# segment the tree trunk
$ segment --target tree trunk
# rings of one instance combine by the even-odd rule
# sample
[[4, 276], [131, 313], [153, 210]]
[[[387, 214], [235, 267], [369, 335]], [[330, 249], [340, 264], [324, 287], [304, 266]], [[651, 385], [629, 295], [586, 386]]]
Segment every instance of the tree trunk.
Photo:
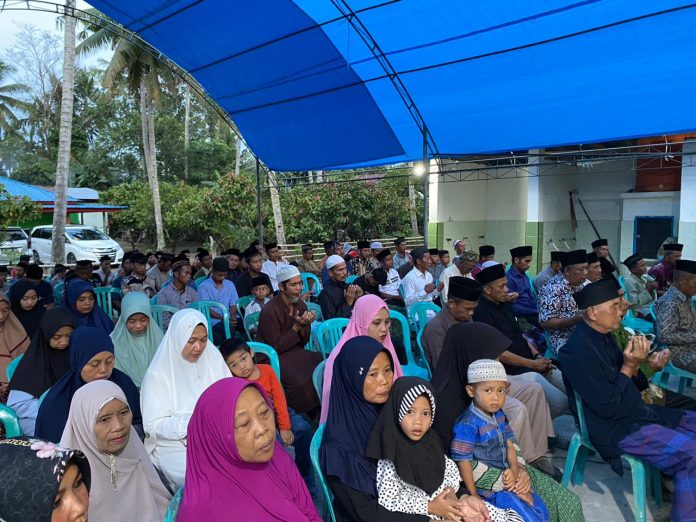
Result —
[[54, 263], [65, 262], [65, 229], [67, 217], [67, 192], [70, 163], [74, 93], [75, 61], [75, 42], [76, 20], [71, 12], [74, 7], [74, 0], [66, 0], [65, 8], [63, 82], [61, 104], [59, 136], [55, 190], [55, 202], [53, 216], [52, 255]]
[[235, 163], [234, 176], [237, 177], [240, 175], [241, 161], [241, 155], [242, 141], [240, 137], [236, 134], [235, 147]]
[[411, 226], [413, 236], [419, 236], [417, 213], [416, 206], [416, 197], [414, 187], [412, 182], [409, 178], [408, 184], [408, 188], [409, 210]]
[[147, 89], [145, 77], [140, 84], [140, 101], [143, 141], [143, 155], [148, 179], [152, 193], [156, 231], [156, 246], [157, 250], [164, 250], [165, 244], [159, 187], [156, 158], [154, 122], [154, 104]]
[[272, 209], [274, 218], [276, 234], [276, 240], [279, 245], [287, 245], [281, 207], [276, 177], [273, 171], [269, 170], [268, 173], [269, 185], [271, 196]]
[[189, 173], [189, 156], [188, 158], [190, 135], [189, 137], [190, 117], [190, 89], [187, 83], [185, 86], [185, 98], [184, 133], [184, 181], [187, 182]]

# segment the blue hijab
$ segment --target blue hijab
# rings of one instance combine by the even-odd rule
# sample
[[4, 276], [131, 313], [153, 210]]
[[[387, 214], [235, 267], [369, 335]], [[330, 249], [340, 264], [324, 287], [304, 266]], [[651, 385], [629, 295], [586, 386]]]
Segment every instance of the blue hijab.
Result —
[[[80, 279], [71, 281], [67, 288], [66, 297], [67, 304], [79, 326], [97, 327], [102, 329], [109, 335], [114, 329], [114, 323], [97, 303], [96, 295], [90, 283]], [[93, 310], [88, 314], [82, 314], [77, 311], [76, 306], [76, 300], [85, 292], [91, 292], [95, 300], [95, 304]]]
[[[43, 401], [39, 409], [34, 436], [58, 443], [60, 440], [67, 421], [73, 395], [80, 388], [86, 384], [82, 379], [80, 374], [85, 365], [96, 355], [102, 352], [109, 352], [114, 353], [114, 346], [108, 334], [100, 328], [80, 326], [72, 334], [70, 338], [70, 360], [71, 368], [50, 390]], [[124, 373], [114, 368], [108, 380], [118, 385], [124, 392], [133, 415], [133, 425], [142, 424], [138, 390], [131, 379]]]
[[320, 462], [325, 475], [337, 477], [342, 484], [371, 496], [377, 499], [376, 480], [376, 461], [365, 457], [368, 440], [382, 406], [371, 404], [364, 399], [363, 388], [367, 373], [375, 358], [382, 351], [389, 355], [388, 351], [376, 340], [367, 336], [359, 336], [348, 340], [334, 362], [333, 375], [330, 391], [330, 407], [320, 453]]

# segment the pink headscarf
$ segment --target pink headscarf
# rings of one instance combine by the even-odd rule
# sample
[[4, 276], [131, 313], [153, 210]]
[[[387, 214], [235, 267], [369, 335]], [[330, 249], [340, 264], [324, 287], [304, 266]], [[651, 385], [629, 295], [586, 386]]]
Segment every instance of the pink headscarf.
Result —
[[187, 465], [183, 498], [176, 518], [178, 522], [207, 521], [234, 519], [248, 521], [274, 521], [321, 522], [311, 497], [291, 457], [276, 440], [272, 459], [266, 463], [247, 463], [240, 458], [235, 440], [234, 425], [236, 404], [240, 394], [247, 387], [255, 387], [269, 404], [269, 400], [260, 385], [240, 378], [229, 377], [218, 381], [205, 390], [197, 402], [188, 425], [187, 436]]
[[[357, 300], [354, 307], [350, 321], [337, 345], [331, 352], [325, 364], [322, 394], [320, 424], [326, 422], [329, 409], [329, 399], [334, 361], [347, 341], [355, 337], [368, 335], [368, 329], [377, 314], [383, 309], [389, 310], [384, 300], [374, 294], [367, 294]], [[389, 352], [392, 358], [394, 375], [395, 379], [404, 375], [389, 332], [387, 332], [387, 336], [382, 344]], [[404, 332], [404, 335], [410, 335], [410, 332]]]

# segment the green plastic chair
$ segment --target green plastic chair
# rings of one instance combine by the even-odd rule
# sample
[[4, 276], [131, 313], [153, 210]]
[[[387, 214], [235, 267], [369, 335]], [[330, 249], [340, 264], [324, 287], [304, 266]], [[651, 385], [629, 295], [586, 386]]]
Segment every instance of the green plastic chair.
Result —
[[61, 306], [63, 301], [63, 298], [65, 283], [62, 282], [57, 284], [56, 285], [53, 289], [54, 297], [55, 300], [56, 306]]
[[[310, 458], [315, 474], [317, 482], [320, 486], [323, 498], [325, 511], [327, 512], [329, 522], [336, 522], [335, 516], [332, 503], [333, 497], [327, 483], [320, 466], [319, 452], [321, 447], [325, 427], [325, 423], [319, 426], [312, 439], [310, 447]], [[326, 515], [322, 519], [327, 520]]]
[[310, 288], [309, 281], [313, 281], [313, 295], [318, 296], [321, 291], [323, 287], [319, 278], [315, 275], [311, 273], [304, 272], [300, 274], [303, 284], [303, 288], [302, 292], [305, 293], [310, 292]]
[[[654, 324], [647, 320], [635, 317], [635, 316], [631, 308], [629, 308], [626, 315], [622, 321], [622, 325], [627, 328], [630, 328], [641, 333], [654, 333], [655, 329]], [[625, 294], [625, 298], [629, 300], [629, 293], [625, 284], [624, 276], [619, 276], [618, 281]]]
[[431, 302], [417, 302], [411, 306], [408, 312], [415, 328], [415, 333], [422, 331], [430, 320], [428, 313], [430, 311], [436, 314], [441, 311], [441, 307], [438, 306]]
[[312, 377], [313, 384], [319, 398], [321, 404], [323, 387], [324, 372], [326, 361], [322, 360], [317, 366], [313, 372]]
[[315, 331], [317, 344], [324, 358], [326, 358], [331, 351], [338, 343], [344, 331], [347, 327], [349, 323], [349, 320], [345, 318], [334, 318], [322, 322], [320, 326]]
[[404, 315], [390, 309], [389, 314], [392, 322], [397, 321], [401, 326], [404, 345], [407, 358], [407, 364], [401, 366], [405, 376], [411, 376], [420, 377], [430, 381], [431, 375], [429, 364], [422, 349], [419, 349], [419, 355], [420, 363], [414, 358], [411, 341], [409, 325], [408, 321]]
[[93, 289], [95, 294], [98, 306], [113, 320], [117, 317], [117, 311], [113, 307], [112, 299], [114, 294], [121, 295], [121, 291], [119, 289], [111, 287], [99, 287]]
[[208, 334], [209, 339], [213, 342], [212, 320], [210, 312], [211, 308], [215, 308], [215, 311], [223, 316], [223, 322], [225, 335], [225, 339], [231, 338], [232, 336], [229, 324], [229, 310], [221, 303], [214, 301], [205, 300], [203, 301], [199, 301], [193, 302], [188, 305], [188, 308], [192, 308], [201, 312], [205, 317], [207, 322]]
[[164, 313], [174, 314], [179, 311], [177, 308], [171, 305], [167, 305], [151, 304], [151, 310], [152, 316], [156, 324], [164, 331]]
[[[260, 317], [260, 312], [255, 312], [244, 317], [244, 328], [248, 338], [251, 342], [254, 340], [256, 332], [258, 331], [258, 325]], [[253, 331], [254, 335], [251, 335]]]
[[5, 433], [5, 437], [9, 439], [10, 438], [20, 437], [22, 433], [19, 423], [19, 418], [13, 410], [5, 405], [0, 403], [0, 423], [4, 427]]
[[275, 349], [271, 346], [267, 344], [259, 342], [254, 342], [252, 341], [247, 343], [254, 353], [261, 353], [265, 355], [269, 358], [271, 366], [275, 372], [279, 382], [281, 378], [279, 357]]
[[316, 303], [309, 302], [305, 304], [307, 305], [308, 311], [313, 312], [315, 313], [317, 322], [322, 322], [323, 320], [323, 315], [322, 310], [320, 305]]
[[[562, 480], [562, 485], [567, 488], [570, 482], [576, 485], [582, 485], [584, 481], [584, 471], [587, 458], [590, 452], [597, 452], [590, 441], [581, 397], [574, 393], [577, 411], [579, 431], [574, 434], [569, 447]], [[662, 495], [659, 471], [653, 466], [640, 460], [639, 458], [624, 454], [620, 457], [631, 467], [633, 488], [636, 522], [646, 522], [646, 491], [649, 487], [658, 507], [662, 505]]]
[[176, 518], [179, 507], [181, 502], [183, 498], [183, 487], [184, 486], [180, 487], [172, 498], [168, 507], [165, 517], [164, 522], [176, 522]]
[[8, 382], [12, 380], [13, 375], [15, 372], [23, 356], [23, 354], [21, 354], [10, 362], [7, 367], [6, 371], [7, 379], [8, 377]]
[[358, 277], [359, 276], [353, 275], [349, 275], [346, 279], [346, 284], [352, 284]]
[[248, 296], [240, 297], [237, 302], [237, 309], [240, 315], [244, 318], [245, 313], [245, 309], [250, 305], [255, 298], [252, 294]]

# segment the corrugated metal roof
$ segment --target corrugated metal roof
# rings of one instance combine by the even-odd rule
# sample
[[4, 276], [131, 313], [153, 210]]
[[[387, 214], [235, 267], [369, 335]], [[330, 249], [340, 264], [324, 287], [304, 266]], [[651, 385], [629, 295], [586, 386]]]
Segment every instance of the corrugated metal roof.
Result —
[[[76, 212], [82, 210], [101, 210], [105, 211], [114, 210], [119, 210], [129, 208], [126, 206], [111, 205], [105, 204], [83, 203], [68, 203], [68, 211], [72, 212]], [[42, 209], [48, 209], [52, 210], [54, 208], [54, 204], [45, 204]]]
[[68, 188], [67, 191], [69, 197], [73, 199], [81, 200], [94, 201], [99, 201], [99, 191], [90, 188], [78, 187], [73, 188]]
[[[0, 177], [0, 185], [3, 185], [6, 191], [13, 197], [27, 197], [34, 202], [55, 202], [55, 195], [50, 191], [43, 188], [25, 183], [5, 177]], [[71, 202], [75, 202], [74, 198], [70, 197], [68, 201]]]

